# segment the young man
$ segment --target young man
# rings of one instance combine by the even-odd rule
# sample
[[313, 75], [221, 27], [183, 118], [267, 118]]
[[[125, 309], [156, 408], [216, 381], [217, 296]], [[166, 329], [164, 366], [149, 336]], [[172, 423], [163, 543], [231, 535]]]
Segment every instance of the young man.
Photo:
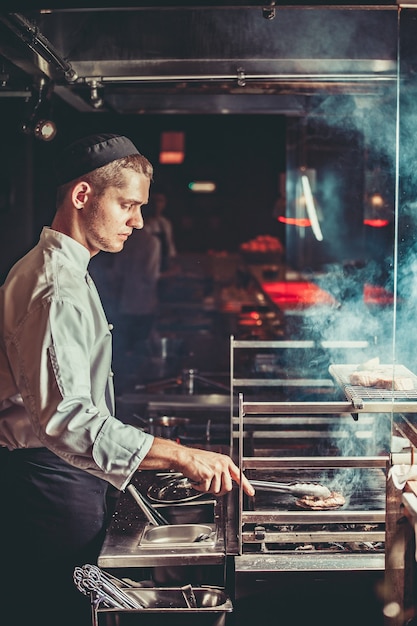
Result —
[[[1, 609], [5, 623], [15, 626], [89, 626], [90, 618], [88, 600], [76, 589], [72, 579], [74, 567], [95, 561], [102, 545], [106, 523], [106, 494], [108, 483], [120, 490], [125, 489], [137, 469], [171, 468], [182, 472], [197, 484], [196, 489], [221, 495], [231, 490], [233, 481], [241, 481], [239, 469], [228, 456], [182, 446], [168, 440], [156, 438], [120, 421], [115, 417], [111, 364], [111, 331], [94, 284], [88, 273], [89, 259], [100, 251], [119, 252], [134, 229], [143, 227], [141, 207], [147, 203], [153, 173], [151, 165], [127, 137], [116, 135], [94, 135], [78, 141], [65, 150], [57, 166], [57, 211], [50, 228], [44, 228], [38, 244], [12, 268], [0, 292], [0, 490], [3, 502], [0, 523], [1, 579], [0, 583]], [[254, 490], [243, 476], [243, 489], [251, 496]]]

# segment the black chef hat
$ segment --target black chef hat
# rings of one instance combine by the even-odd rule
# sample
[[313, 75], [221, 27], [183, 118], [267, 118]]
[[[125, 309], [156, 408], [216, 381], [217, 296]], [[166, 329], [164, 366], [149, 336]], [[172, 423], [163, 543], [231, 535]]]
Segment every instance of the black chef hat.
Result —
[[56, 171], [57, 185], [59, 186], [86, 174], [107, 164], [118, 159], [135, 154], [140, 154], [130, 139], [124, 136], [113, 134], [95, 134], [76, 141], [67, 147], [63, 152], [58, 161]]

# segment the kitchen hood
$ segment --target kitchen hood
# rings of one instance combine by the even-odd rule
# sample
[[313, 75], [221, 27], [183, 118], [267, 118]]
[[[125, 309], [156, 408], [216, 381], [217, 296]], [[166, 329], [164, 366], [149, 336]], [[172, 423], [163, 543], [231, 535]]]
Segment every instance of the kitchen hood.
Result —
[[164, 113], [252, 113], [302, 115], [318, 106], [327, 97], [384, 98], [396, 80], [398, 7], [394, 4], [326, 5], [314, 3], [307, 6], [291, 3], [277, 7], [274, 2], [259, 4], [207, 2], [202, 6], [186, 3], [176, 6], [168, 1], [134, 7], [80, 8], [67, 6], [24, 9], [0, 12], [0, 58], [3, 68], [0, 98], [13, 94], [25, 97], [42, 82], [46, 81], [55, 96], [80, 112], [113, 112], [121, 114]]

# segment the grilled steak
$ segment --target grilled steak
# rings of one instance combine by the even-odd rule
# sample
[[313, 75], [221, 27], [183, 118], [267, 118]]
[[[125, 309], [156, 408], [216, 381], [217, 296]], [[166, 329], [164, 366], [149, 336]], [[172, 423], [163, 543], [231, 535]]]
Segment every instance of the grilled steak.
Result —
[[334, 491], [333, 490], [328, 498], [322, 498], [314, 496], [304, 496], [296, 500], [295, 503], [298, 507], [306, 509], [317, 510], [323, 510], [339, 508], [345, 504], [346, 500], [342, 494]]

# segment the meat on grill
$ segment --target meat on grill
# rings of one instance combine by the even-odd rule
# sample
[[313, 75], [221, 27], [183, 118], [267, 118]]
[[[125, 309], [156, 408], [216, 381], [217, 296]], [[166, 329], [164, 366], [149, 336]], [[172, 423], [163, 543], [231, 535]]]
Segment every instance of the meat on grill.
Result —
[[392, 370], [380, 368], [381, 369], [369, 370], [359, 370], [350, 374], [350, 383], [355, 386], [372, 387], [383, 389], [406, 390], [410, 390], [414, 389], [414, 382], [411, 378], [404, 376], [393, 375]]
[[304, 496], [296, 500], [295, 503], [298, 507], [306, 509], [317, 510], [323, 510], [339, 508], [344, 505], [346, 501], [343, 495], [338, 492], [332, 491], [330, 496], [327, 498], [322, 498], [314, 496]]

